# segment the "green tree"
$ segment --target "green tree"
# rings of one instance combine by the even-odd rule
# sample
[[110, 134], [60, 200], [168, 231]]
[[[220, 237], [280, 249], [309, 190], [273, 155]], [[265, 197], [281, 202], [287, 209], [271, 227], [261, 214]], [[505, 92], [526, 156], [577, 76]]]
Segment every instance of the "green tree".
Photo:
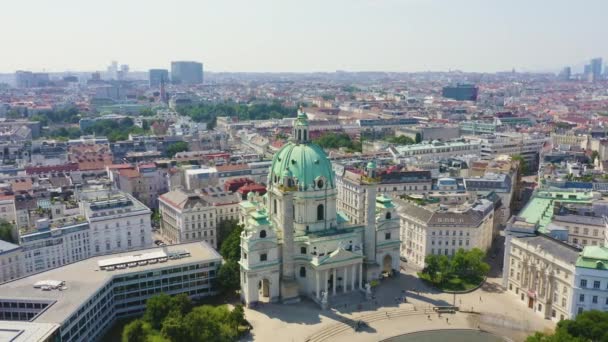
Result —
[[123, 328], [122, 337], [122, 342], [145, 342], [147, 339], [148, 332], [145, 325], [144, 321], [140, 319], [136, 319], [128, 324]]
[[362, 152], [362, 146], [361, 142], [353, 142], [348, 134], [343, 133], [327, 132], [317, 139], [314, 140], [315, 143], [324, 148], [347, 148], [348, 150]]
[[526, 160], [520, 155], [514, 155], [510, 158], [512, 158], [512, 160], [520, 162], [519, 163], [519, 170], [521, 175], [527, 175], [529, 171], [528, 165]]
[[594, 150], [593, 152], [592, 150], [591, 159], [591, 163], [594, 163], [597, 158], [598, 160], [599, 156], [599, 152]]
[[393, 136], [388, 138], [387, 141], [394, 144], [402, 145], [406, 145], [415, 144], [415, 141], [411, 138], [407, 136], [403, 135], [399, 136]]
[[12, 243], [16, 243], [16, 242], [13, 237], [13, 233], [14, 226], [10, 223], [4, 220], [0, 220], [0, 240], [4, 240], [4, 241]]
[[438, 255], [432, 254], [430, 254], [425, 257], [425, 262], [426, 266], [423, 271], [423, 273], [425, 273], [429, 275], [431, 281], [435, 281], [440, 270], [439, 260]]
[[438, 257], [439, 271], [438, 273], [439, 275], [438, 279], [440, 284], [444, 282], [451, 277], [451, 272], [452, 272], [450, 259], [445, 255], [439, 255]]
[[248, 325], [248, 323], [246, 319], [245, 318], [245, 314], [243, 306], [239, 304], [235, 306], [233, 310], [230, 312], [229, 317], [231, 324], [234, 328], [235, 331], [238, 335], [238, 330], [239, 326], [244, 325]]
[[184, 321], [184, 317], [179, 314], [172, 313], [164, 319], [162, 324], [161, 335], [169, 340], [173, 342], [186, 342], [191, 341], [191, 337], [188, 329]]
[[168, 146], [167, 149], [167, 155], [171, 157], [174, 157], [176, 153], [182, 152], [190, 150], [189, 149], [187, 142], [181, 141], [177, 142], [175, 142]]
[[237, 224], [233, 226], [228, 236], [224, 240], [221, 244], [220, 249], [220, 253], [226, 261], [227, 260], [238, 261], [240, 258], [240, 236], [243, 229], [242, 225]]
[[153, 116], [157, 113], [150, 108], [146, 107], [147, 108], [143, 108], [139, 111], [139, 115], [146, 117]]
[[169, 313], [173, 307], [170, 296], [164, 293], [149, 298], [146, 302], [146, 309], [143, 318], [144, 321], [149, 323], [153, 329], [159, 330], [161, 327], [164, 319]]
[[558, 323], [553, 334], [546, 334], [537, 332], [526, 339], [527, 342], [569, 342], [608, 341], [608, 312], [592, 310], [578, 314], [574, 320], [563, 320]]
[[220, 267], [218, 271], [217, 278], [217, 284], [221, 291], [225, 293], [232, 293], [237, 290], [240, 286], [240, 266], [238, 262], [233, 260], [228, 260], [223, 263]]
[[234, 235], [238, 235], [240, 244], [240, 234], [242, 231], [242, 226], [239, 225], [238, 220], [222, 220], [218, 226], [218, 243], [221, 247], [224, 242], [233, 232], [233, 231], [238, 230]]

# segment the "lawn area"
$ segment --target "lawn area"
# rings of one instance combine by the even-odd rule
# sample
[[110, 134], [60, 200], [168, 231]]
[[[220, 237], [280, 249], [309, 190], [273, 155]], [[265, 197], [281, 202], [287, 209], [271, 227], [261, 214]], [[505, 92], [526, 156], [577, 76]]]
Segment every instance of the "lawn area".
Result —
[[442, 291], [467, 291], [473, 289], [481, 284], [485, 278], [481, 277], [461, 278], [457, 276], [453, 276], [449, 279], [441, 283], [432, 281], [428, 274], [422, 273], [418, 273], [419, 278], [423, 280], [434, 287]]

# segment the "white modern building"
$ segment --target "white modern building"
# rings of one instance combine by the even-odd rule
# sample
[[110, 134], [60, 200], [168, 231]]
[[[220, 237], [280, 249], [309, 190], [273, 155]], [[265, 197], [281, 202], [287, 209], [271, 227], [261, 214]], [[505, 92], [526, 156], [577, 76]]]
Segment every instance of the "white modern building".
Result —
[[155, 294], [164, 293], [171, 295], [186, 293], [192, 299], [216, 294], [213, 282], [222, 258], [210, 245], [201, 242], [159, 248], [143, 249], [124, 253], [95, 257], [15, 280], [0, 285], [0, 337], [8, 336], [8, 341], [98, 341], [117, 319], [141, 314], [145, 309], [145, 301]]
[[425, 159], [446, 158], [467, 155], [472, 155], [481, 156], [481, 143], [478, 141], [459, 141], [448, 141], [446, 142], [436, 141], [425, 143], [390, 147], [389, 151], [396, 160], [410, 157], [415, 157], [419, 159]]
[[40, 220], [35, 230], [21, 234], [19, 241], [23, 252], [23, 260], [24, 274], [28, 274], [35, 273], [58, 267], [90, 257], [92, 254], [90, 240], [90, 226], [83, 216], [71, 216], [51, 221], [47, 220]]
[[102, 191], [86, 191], [79, 193], [80, 199], [80, 214], [71, 216], [66, 216], [51, 220], [44, 219], [37, 222], [35, 229], [27, 230], [22, 230], [19, 238], [23, 261], [23, 270], [24, 274], [36, 273], [55, 268], [94, 256], [151, 247], [152, 243], [152, 238], [150, 218], [151, 210], [130, 195], [122, 192], [104, 190]]
[[0, 241], [0, 283], [4, 282], [21, 277], [23, 274], [23, 259], [22, 248], [18, 245], [14, 244], [1, 240]]

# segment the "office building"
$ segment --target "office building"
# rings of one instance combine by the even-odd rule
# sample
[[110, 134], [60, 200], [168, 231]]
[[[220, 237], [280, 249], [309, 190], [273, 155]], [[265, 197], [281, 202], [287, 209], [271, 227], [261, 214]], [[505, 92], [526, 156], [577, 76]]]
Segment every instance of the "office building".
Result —
[[[125, 253], [94, 257], [16, 280], [0, 285], [0, 337], [8, 336], [8, 341], [98, 341], [117, 319], [139, 315], [145, 310], [146, 300], [156, 294], [163, 293], [171, 295], [184, 293], [193, 299], [216, 294], [213, 284], [222, 258], [211, 246], [201, 242], [157, 248], [144, 249]], [[21, 336], [27, 336], [26, 340], [20, 340]]]
[[160, 87], [163, 82], [166, 84], [169, 80], [169, 71], [166, 69], [150, 69], [149, 72], [149, 84], [150, 88], [155, 88]]
[[418, 159], [431, 159], [455, 157], [467, 155], [471, 155], [480, 156], [481, 150], [481, 145], [479, 141], [448, 141], [446, 142], [434, 141], [432, 142], [408, 145], [391, 146], [388, 150], [395, 159], [414, 157]]
[[600, 79], [602, 72], [602, 58], [595, 58], [591, 60], [590, 65], [590, 72], [592, 73], [594, 81], [598, 81]]
[[478, 89], [475, 85], [467, 84], [460, 84], [460, 83], [455, 86], [449, 86], [443, 87], [442, 92], [443, 97], [452, 99], [460, 101], [476, 101], [478, 94]]
[[50, 81], [48, 73], [36, 73], [29, 71], [16, 71], [15, 76], [16, 88], [28, 88], [41, 87], [49, 85]]
[[22, 247], [18, 245], [14, 244], [1, 240], [0, 241], [0, 283], [3, 283], [7, 281], [21, 277], [23, 274], [23, 260]]
[[172, 83], [177, 84], [203, 84], [203, 64], [198, 62], [188, 61], [176, 61], [171, 63], [171, 79]]
[[571, 67], [564, 67], [560, 72], [558, 76], [560, 80], [566, 81], [570, 80], [571, 76]]

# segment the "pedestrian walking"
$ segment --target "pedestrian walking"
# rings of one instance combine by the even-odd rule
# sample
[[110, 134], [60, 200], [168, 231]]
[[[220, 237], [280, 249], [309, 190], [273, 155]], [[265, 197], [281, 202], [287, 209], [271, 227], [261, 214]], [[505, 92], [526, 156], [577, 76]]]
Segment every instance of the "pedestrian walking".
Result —
[[430, 315], [431, 314], [427, 315], [428, 320], [431, 320]]
[[480, 295], [479, 300], [481, 303], [482, 301], [482, 297]]
[[446, 323], [449, 324], [449, 319], [450, 318], [446, 317]]

